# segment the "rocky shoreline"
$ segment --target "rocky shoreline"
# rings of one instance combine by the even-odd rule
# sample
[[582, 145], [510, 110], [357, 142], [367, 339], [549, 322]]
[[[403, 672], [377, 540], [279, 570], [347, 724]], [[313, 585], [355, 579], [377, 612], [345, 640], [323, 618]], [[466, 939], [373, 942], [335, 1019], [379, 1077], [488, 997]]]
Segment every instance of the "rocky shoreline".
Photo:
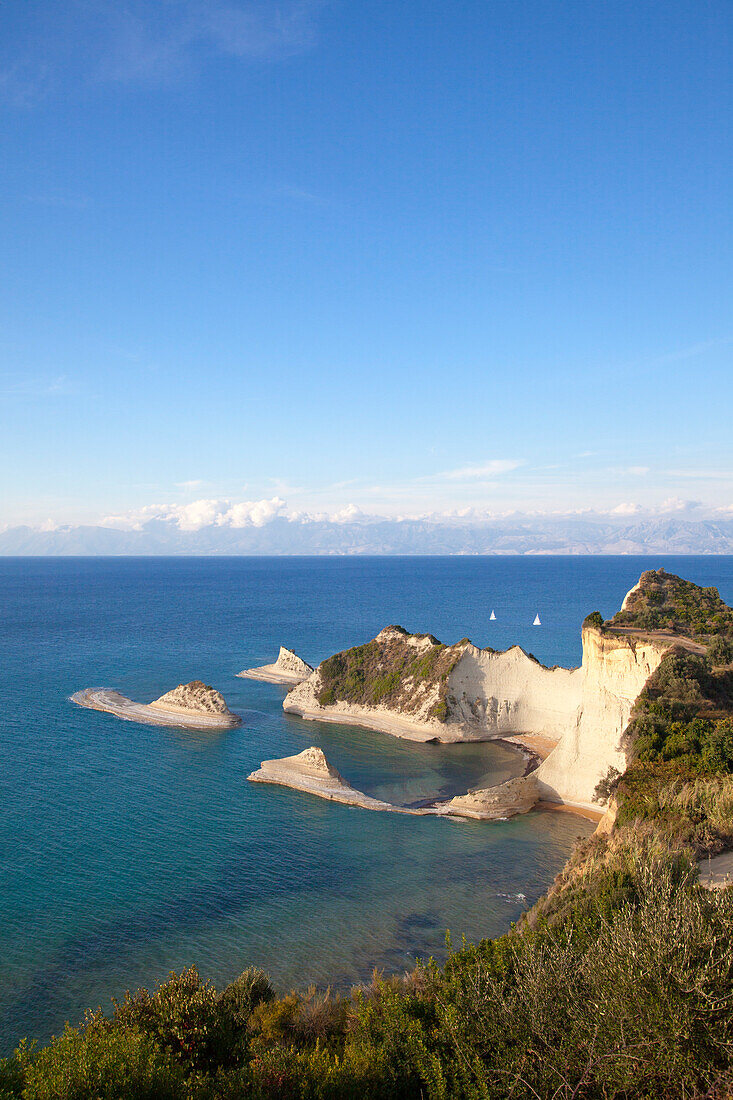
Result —
[[[284, 710], [309, 720], [360, 726], [415, 741], [447, 743], [502, 740], [524, 753], [526, 763], [525, 775], [505, 792], [508, 801], [523, 813], [538, 801], [573, 807], [584, 814], [599, 814], [596, 789], [606, 774], [625, 770], [628, 753], [623, 737], [636, 698], [674, 641], [674, 636], [650, 637], [642, 633], [620, 634], [590, 616], [582, 626], [583, 663], [579, 668], [546, 667], [516, 645], [504, 651], [477, 648], [468, 638], [446, 646], [431, 635], [410, 634], [400, 626], [386, 626], [373, 640], [328, 658], [307, 678], [290, 691], [283, 703]], [[497, 792], [485, 793], [486, 810], [491, 816]], [[470, 792], [473, 803], [479, 803], [478, 792]]]

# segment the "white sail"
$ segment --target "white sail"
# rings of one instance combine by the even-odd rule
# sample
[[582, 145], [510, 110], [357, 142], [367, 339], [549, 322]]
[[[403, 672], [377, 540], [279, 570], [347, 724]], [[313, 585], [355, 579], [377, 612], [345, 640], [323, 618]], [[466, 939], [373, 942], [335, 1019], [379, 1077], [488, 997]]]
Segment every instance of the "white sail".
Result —
[[533, 622], [533, 626], [537, 626], [541, 625], [541, 621], [538, 613], [537, 613]]
[[490, 620], [496, 620], [496, 616], [494, 610], [492, 609], [490, 616]]

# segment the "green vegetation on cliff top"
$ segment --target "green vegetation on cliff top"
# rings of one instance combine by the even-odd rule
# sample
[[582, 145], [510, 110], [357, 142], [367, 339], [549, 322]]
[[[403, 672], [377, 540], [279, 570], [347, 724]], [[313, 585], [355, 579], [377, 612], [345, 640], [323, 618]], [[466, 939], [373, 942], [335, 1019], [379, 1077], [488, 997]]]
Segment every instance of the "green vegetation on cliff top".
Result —
[[[415, 711], [426, 699], [429, 692], [433, 696], [426, 717], [444, 721], [447, 715], [446, 693], [448, 677], [461, 655], [460, 646], [447, 647], [431, 635], [410, 635], [401, 627], [390, 627], [369, 643], [340, 652], [324, 661], [319, 667], [320, 685], [317, 696], [320, 705], [327, 706], [339, 701], [362, 706], [385, 706], [398, 707], [406, 712]], [[416, 641], [425, 641], [427, 645], [416, 647]]]
[[[444, 968], [430, 962], [401, 977], [381, 978], [348, 993], [311, 990], [278, 997], [264, 974], [251, 969], [219, 993], [193, 969], [165, 980], [155, 992], [139, 991], [113, 1006], [110, 1016], [96, 1011], [39, 1050], [24, 1043], [0, 1065], [0, 1100], [159, 1100], [339, 1100], [626, 1100], [733, 1099], [733, 889], [711, 892], [698, 885], [696, 858], [733, 847], [733, 680], [729, 664], [732, 613], [714, 592], [659, 573], [647, 573], [621, 625], [642, 630], [671, 628], [707, 642], [701, 653], [673, 646], [641, 693], [625, 735], [633, 761], [623, 776], [609, 775], [601, 786], [619, 806], [615, 827], [581, 842], [549, 891], [506, 936], [453, 950]], [[389, 660], [405, 675], [439, 683], [452, 659], [448, 648], [435, 645], [419, 655], [399, 631], [384, 650], [372, 643], [329, 659], [323, 690], [336, 698], [394, 699]]]
[[703, 587], [660, 569], [643, 573], [636, 591], [630, 592], [626, 607], [615, 614], [607, 625], [632, 627], [641, 630], [668, 630], [699, 639], [721, 636], [727, 638], [733, 638], [733, 610], [724, 603], [715, 587]]

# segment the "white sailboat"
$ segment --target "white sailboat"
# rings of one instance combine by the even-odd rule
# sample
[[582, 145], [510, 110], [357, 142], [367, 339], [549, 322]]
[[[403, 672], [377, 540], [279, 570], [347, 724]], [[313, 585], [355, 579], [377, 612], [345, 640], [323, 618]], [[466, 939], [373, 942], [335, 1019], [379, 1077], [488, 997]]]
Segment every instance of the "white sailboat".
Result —
[[490, 620], [496, 620], [495, 610], [494, 612], [493, 608], [490, 615]]
[[540, 626], [541, 622], [539, 614], [537, 613], [533, 622], [534, 627], [535, 626]]

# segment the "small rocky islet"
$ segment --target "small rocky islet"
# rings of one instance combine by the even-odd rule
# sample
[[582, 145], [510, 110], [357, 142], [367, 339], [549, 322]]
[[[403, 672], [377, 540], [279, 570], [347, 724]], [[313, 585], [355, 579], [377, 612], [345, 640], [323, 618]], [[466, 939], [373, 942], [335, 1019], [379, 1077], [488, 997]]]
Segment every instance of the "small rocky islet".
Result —
[[218, 690], [200, 680], [195, 680], [185, 684], [180, 684], [148, 704], [135, 702], [114, 689], [85, 689], [72, 695], [72, 701], [77, 705], [106, 712], [126, 720], [162, 726], [173, 726], [196, 729], [211, 730], [229, 729], [241, 725], [241, 718], [229, 709], [223, 696]]

